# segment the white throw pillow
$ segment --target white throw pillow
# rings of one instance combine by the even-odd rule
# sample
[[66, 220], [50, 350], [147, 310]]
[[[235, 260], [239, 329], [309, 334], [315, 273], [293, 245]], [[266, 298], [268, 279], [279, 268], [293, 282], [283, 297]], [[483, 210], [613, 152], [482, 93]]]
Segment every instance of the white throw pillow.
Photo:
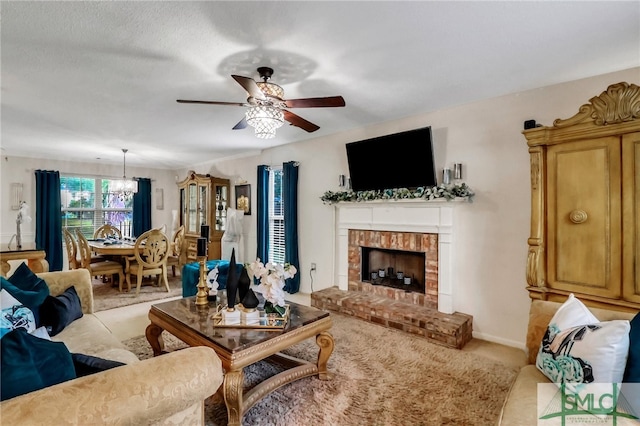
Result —
[[31, 334], [42, 339], [48, 340], [51, 341], [51, 337], [49, 335], [45, 326], [41, 326], [30, 333]]
[[8, 292], [4, 288], [0, 292], [0, 306], [1, 310], [0, 325], [0, 337], [17, 328], [24, 328], [30, 333], [35, 330], [35, 320], [33, 312], [16, 299]]
[[564, 382], [567, 393], [583, 395], [582, 401], [585, 393], [602, 394], [612, 391], [612, 383], [622, 383], [629, 349], [629, 337], [630, 325], [628, 320], [620, 320], [601, 322], [590, 312], [586, 306], [571, 294], [568, 299], [558, 310], [550, 322], [537, 355], [536, 367], [553, 382], [559, 385]]
[[629, 321], [623, 320], [615, 320], [581, 325], [564, 329], [557, 329], [550, 325], [541, 346], [537, 359], [536, 365], [549, 379], [555, 383], [621, 383], [626, 365], [629, 345]]
[[556, 312], [548, 325], [553, 325], [560, 329], [564, 329], [581, 325], [595, 323], [599, 321], [583, 303], [578, 299], [572, 293]]

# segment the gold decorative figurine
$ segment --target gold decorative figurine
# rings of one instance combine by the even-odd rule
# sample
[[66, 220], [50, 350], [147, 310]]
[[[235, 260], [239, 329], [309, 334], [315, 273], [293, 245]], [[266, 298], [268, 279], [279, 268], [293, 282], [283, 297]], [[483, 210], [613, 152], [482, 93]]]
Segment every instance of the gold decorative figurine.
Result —
[[207, 278], [205, 262], [206, 264], [206, 256], [200, 256], [200, 272], [198, 286], [197, 285], [198, 290], [196, 295], [196, 299], [195, 304], [199, 306], [204, 305], [208, 305], [208, 287], [206, 281]]

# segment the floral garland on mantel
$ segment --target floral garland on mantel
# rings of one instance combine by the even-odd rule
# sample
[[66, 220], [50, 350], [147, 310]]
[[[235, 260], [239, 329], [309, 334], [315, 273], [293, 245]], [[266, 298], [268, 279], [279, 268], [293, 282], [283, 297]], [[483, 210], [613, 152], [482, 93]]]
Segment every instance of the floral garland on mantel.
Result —
[[421, 199], [426, 201], [444, 198], [448, 201], [458, 198], [466, 198], [470, 203], [475, 194], [469, 186], [464, 183], [449, 185], [441, 184], [437, 186], [429, 187], [419, 187], [413, 190], [405, 188], [389, 189], [373, 191], [339, 191], [335, 192], [331, 191], [326, 191], [320, 198], [324, 204], [332, 204], [340, 202], [357, 202], [379, 200]]

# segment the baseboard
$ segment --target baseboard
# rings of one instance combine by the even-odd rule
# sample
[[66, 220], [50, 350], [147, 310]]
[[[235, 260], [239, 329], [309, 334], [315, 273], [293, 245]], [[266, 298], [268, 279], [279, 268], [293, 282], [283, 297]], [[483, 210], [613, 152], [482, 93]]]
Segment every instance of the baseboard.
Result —
[[491, 342], [501, 344], [503, 345], [520, 349], [524, 351], [526, 350], [526, 344], [523, 342], [515, 341], [510, 339], [506, 339], [481, 332], [473, 331], [472, 336], [474, 338]]

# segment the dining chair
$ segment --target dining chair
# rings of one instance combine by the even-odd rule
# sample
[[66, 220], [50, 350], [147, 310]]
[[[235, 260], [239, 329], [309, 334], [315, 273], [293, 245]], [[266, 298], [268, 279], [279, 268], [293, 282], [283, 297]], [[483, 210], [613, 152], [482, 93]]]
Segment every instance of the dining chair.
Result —
[[167, 259], [167, 265], [172, 267], [172, 274], [175, 278], [176, 274], [176, 267], [181, 270], [182, 266], [186, 263], [186, 241], [184, 237], [184, 224], [175, 231], [173, 237], [173, 241], [171, 245], [171, 252]]
[[65, 246], [67, 254], [69, 270], [79, 269], [78, 248], [75, 239], [72, 234], [67, 228], [63, 228], [63, 234], [65, 242]]
[[[76, 269], [81, 268], [81, 260], [78, 255], [79, 253], [78, 245], [74, 236], [72, 232], [67, 229], [69, 228], [64, 228], [63, 232], [69, 265], [69, 269]], [[92, 253], [90, 262], [95, 263], [104, 261], [108, 259], [103, 256]]]
[[93, 237], [94, 239], [103, 238], [111, 238], [122, 239], [122, 234], [120, 230], [112, 225], [108, 224], [104, 224], [95, 231]]
[[[81, 267], [89, 270], [91, 276], [110, 275], [113, 277], [116, 273], [118, 276], [119, 291], [122, 292], [122, 285], [125, 279], [122, 266], [119, 262], [107, 259], [93, 263], [91, 262], [92, 256], [90, 247], [88, 241], [79, 229], [76, 231], [80, 255], [81, 263]], [[131, 290], [129, 286], [128, 291]]]
[[161, 277], [168, 292], [170, 291], [167, 274], [167, 259], [171, 253], [171, 243], [166, 235], [157, 229], [152, 229], [139, 236], [136, 240], [134, 248], [134, 255], [126, 257], [125, 274], [128, 288], [131, 289], [131, 275], [136, 275], [136, 296], [139, 295], [143, 277], [147, 275], [156, 276], [157, 280], [156, 284], [158, 285]]

